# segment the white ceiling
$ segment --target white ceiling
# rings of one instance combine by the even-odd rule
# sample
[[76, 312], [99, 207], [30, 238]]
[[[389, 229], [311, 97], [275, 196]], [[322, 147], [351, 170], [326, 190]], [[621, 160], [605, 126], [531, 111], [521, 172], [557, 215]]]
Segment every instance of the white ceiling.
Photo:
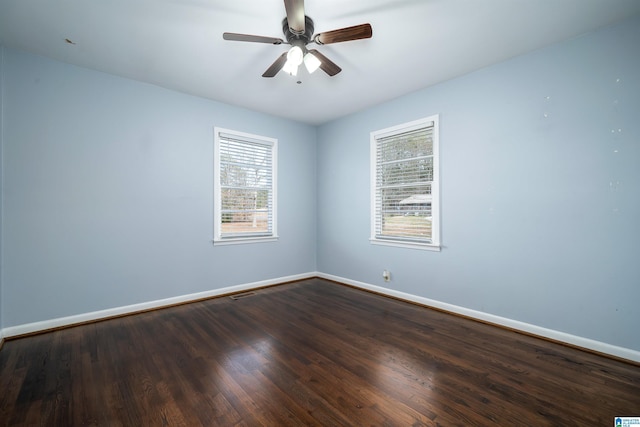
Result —
[[303, 69], [297, 78], [281, 72], [271, 80], [260, 76], [288, 46], [226, 41], [221, 38], [224, 31], [283, 38], [281, 23], [286, 13], [282, 0], [0, 0], [0, 43], [7, 47], [20, 49], [70, 63], [199, 96], [311, 124], [320, 124], [382, 102], [562, 40], [570, 38], [640, 13], [639, 0], [305, 0], [305, 11], [315, 22], [316, 33], [369, 22], [373, 28], [373, 38], [315, 47], [344, 70], [331, 78], [319, 70], [311, 76]]

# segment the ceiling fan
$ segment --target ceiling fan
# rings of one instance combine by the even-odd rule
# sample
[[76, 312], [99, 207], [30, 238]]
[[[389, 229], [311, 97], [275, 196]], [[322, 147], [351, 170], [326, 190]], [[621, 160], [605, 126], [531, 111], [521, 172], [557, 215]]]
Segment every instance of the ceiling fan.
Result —
[[262, 75], [262, 77], [274, 77], [281, 69], [292, 75], [297, 75], [298, 67], [304, 62], [306, 68], [311, 73], [320, 68], [330, 76], [334, 76], [340, 72], [341, 68], [315, 49], [307, 49], [307, 45], [313, 43], [320, 45], [370, 38], [372, 37], [372, 27], [368, 23], [321, 33], [314, 35], [314, 21], [304, 13], [304, 0], [284, 0], [286, 15], [282, 23], [283, 31], [286, 41], [279, 38], [224, 32], [223, 40], [264, 43], [277, 45], [288, 44], [292, 46], [288, 51], [283, 53]]

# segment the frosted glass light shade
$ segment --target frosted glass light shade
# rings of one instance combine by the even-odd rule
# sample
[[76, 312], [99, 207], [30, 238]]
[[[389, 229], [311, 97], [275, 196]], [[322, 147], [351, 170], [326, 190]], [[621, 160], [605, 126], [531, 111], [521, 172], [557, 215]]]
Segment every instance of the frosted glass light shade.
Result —
[[293, 46], [289, 51], [287, 55], [287, 62], [290, 62], [296, 66], [299, 66], [303, 61], [303, 53], [302, 49], [298, 46]]
[[310, 74], [317, 70], [321, 64], [321, 62], [317, 57], [310, 53], [307, 53], [304, 57], [304, 62], [305, 66]]
[[283, 67], [282, 69], [287, 73], [293, 76], [296, 76], [297, 74], [298, 69], [298, 65], [294, 64], [290, 61], [287, 61]]

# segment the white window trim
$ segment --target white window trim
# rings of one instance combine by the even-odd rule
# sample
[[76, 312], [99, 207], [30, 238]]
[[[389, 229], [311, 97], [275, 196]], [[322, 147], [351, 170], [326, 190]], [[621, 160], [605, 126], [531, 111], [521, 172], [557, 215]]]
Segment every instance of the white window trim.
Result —
[[[439, 115], [435, 115], [376, 131], [370, 132], [370, 155], [371, 173], [370, 180], [371, 198], [370, 215], [371, 226], [370, 243], [378, 245], [435, 251], [441, 251], [440, 230], [440, 178], [439, 155]], [[388, 136], [417, 129], [423, 127], [429, 126], [433, 122], [433, 178], [431, 190], [432, 198], [432, 213], [433, 223], [431, 243], [416, 242], [390, 238], [386, 239], [376, 238], [376, 191], [377, 161], [376, 157], [377, 143], [377, 139]]]
[[[214, 245], [232, 245], [278, 241], [277, 224], [277, 161], [278, 157], [277, 152], [277, 139], [218, 127], [214, 127], [214, 166], [213, 170], [214, 174], [214, 214], [213, 229], [214, 233], [213, 242]], [[273, 199], [272, 214], [272, 234], [269, 236], [253, 236], [241, 237], [243, 236], [222, 238], [221, 233], [221, 217], [222, 204], [220, 174], [220, 134], [226, 134], [233, 135], [239, 138], [256, 141], [257, 142], [271, 145], [272, 161], [272, 195]]]

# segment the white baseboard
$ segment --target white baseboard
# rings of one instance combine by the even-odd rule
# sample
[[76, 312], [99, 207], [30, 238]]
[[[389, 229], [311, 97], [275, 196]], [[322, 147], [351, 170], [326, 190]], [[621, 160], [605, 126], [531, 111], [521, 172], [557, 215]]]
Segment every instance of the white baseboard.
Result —
[[640, 351], [617, 346], [586, 338], [530, 324], [507, 318], [398, 291], [321, 272], [309, 272], [301, 274], [238, 285], [207, 291], [125, 306], [65, 317], [19, 325], [0, 329], [0, 348], [5, 339], [23, 335], [36, 333], [58, 328], [141, 312], [228, 294], [235, 293], [272, 285], [318, 277], [363, 289], [457, 314], [489, 323], [513, 329], [526, 333], [636, 362], [640, 362]]
[[233, 286], [207, 291], [125, 306], [65, 317], [8, 327], [0, 330], [0, 337], [8, 338], [41, 332], [53, 329], [131, 314], [170, 306], [243, 291], [294, 281], [317, 277], [319, 273], [313, 272], [307, 273]]
[[640, 362], [640, 351], [617, 346], [586, 338], [526, 323], [515, 320], [438, 301], [378, 286], [324, 273], [317, 273], [318, 277], [346, 284], [363, 289], [442, 310], [515, 330], [594, 351], [636, 362]]

